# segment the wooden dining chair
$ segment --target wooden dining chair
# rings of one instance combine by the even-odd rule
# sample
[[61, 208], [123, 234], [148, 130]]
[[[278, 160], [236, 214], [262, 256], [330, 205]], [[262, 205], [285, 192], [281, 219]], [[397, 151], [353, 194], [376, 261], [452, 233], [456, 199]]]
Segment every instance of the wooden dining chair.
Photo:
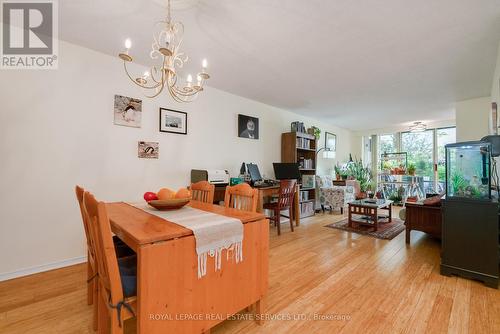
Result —
[[291, 231], [294, 232], [293, 221], [293, 204], [294, 196], [296, 189], [296, 180], [281, 180], [280, 185], [278, 201], [270, 203], [265, 203], [262, 208], [270, 210], [274, 213], [269, 219], [272, 220], [277, 228], [278, 235], [282, 234], [281, 233], [280, 223], [281, 219], [281, 213], [284, 209], [289, 211], [289, 216]]
[[98, 275], [98, 287], [97, 300], [93, 300], [98, 303], [98, 326], [99, 332], [107, 332], [106, 329], [110, 326], [111, 330], [111, 334], [123, 334], [123, 322], [128, 319], [134, 317], [137, 309], [136, 297], [137, 285], [137, 256], [130, 256], [121, 258], [117, 258], [112, 235], [111, 228], [106, 209], [105, 203], [97, 201], [93, 195], [85, 191], [83, 203], [88, 222], [89, 232], [94, 243], [96, 253], [95, 257]]
[[83, 201], [85, 190], [81, 187], [77, 185], [75, 188], [76, 195], [79, 205], [87, 243], [87, 301], [88, 305], [94, 304], [93, 321], [93, 329], [97, 330], [97, 279], [96, 255], [95, 250], [94, 241], [91, 234], [89, 229], [89, 225], [86, 212], [83, 205]]
[[190, 190], [192, 194], [192, 199], [198, 201], [200, 201], [206, 203], [213, 204], [214, 195], [215, 191], [215, 186], [207, 181], [198, 181], [200, 182], [193, 183], [191, 184], [190, 189]]
[[[85, 189], [77, 185], [75, 189], [76, 196], [78, 201], [86, 238], [87, 244], [87, 301], [88, 305], [94, 305], [93, 329], [97, 331], [97, 303], [95, 299], [97, 294], [97, 273], [96, 258], [95, 243], [90, 232], [90, 228], [87, 215], [84, 208], [83, 201]], [[131, 249], [117, 237], [113, 237], [113, 241], [116, 254], [118, 258], [134, 255], [134, 251]]]
[[226, 187], [224, 203], [225, 203], [225, 207], [234, 208], [245, 211], [256, 212], [257, 206], [258, 194], [258, 190], [253, 188], [246, 183], [242, 183], [234, 186], [228, 186]]

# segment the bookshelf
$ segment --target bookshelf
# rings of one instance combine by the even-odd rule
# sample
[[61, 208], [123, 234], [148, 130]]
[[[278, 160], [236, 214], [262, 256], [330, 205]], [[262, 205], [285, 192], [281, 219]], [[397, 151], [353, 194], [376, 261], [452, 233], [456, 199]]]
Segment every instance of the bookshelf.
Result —
[[282, 134], [282, 139], [281, 162], [288, 162], [299, 163], [299, 169], [301, 176], [300, 184], [301, 184], [299, 197], [301, 218], [313, 216], [315, 212], [316, 192], [315, 186], [306, 188], [302, 186], [302, 179], [305, 176], [314, 178], [316, 171], [316, 153], [317, 145], [316, 138], [312, 135], [306, 133], [296, 132], [287, 132]]

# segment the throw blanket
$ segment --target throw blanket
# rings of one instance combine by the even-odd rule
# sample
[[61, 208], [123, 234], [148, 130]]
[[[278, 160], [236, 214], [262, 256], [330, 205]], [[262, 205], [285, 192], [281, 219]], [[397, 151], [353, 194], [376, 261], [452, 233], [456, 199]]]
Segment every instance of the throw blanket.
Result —
[[243, 260], [243, 252], [242, 248], [243, 234], [243, 225], [241, 221], [237, 219], [216, 214], [185, 206], [181, 209], [169, 211], [160, 211], [155, 209], [144, 203], [128, 203], [131, 205], [161, 218], [189, 229], [193, 231], [196, 243], [196, 250], [198, 257], [198, 278], [203, 277], [206, 273], [207, 256], [215, 257], [215, 270], [221, 270], [221, 261], [222, 251], [226, 249], [227, 260], [229, 260], [229, 254], [234, 252], [236, 264]]

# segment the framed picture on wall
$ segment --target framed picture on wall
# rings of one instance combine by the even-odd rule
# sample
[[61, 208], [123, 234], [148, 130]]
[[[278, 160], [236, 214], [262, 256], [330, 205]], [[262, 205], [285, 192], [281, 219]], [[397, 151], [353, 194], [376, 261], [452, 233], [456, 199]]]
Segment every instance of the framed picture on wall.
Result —
[[159, 121], [159, 132], [166, 132], [187, 135], [187, 113], [185, 112], [168, 109], [164, 108], [160, 108]]
[[138, 156], [139, 158], [148, 159], [158, 159], [159, 157], [159, 143], [157, 142], [151, 142], [139, 141], [138, 144]]
[[331, 151], [336, 152], [336, 135], [328, 132], [325, 132], [325, 149]]
[[124, 96], [119, 95], [115, 95], [114, 100], [114, 124], [124, 126], [140, 128], [141, 127], [142, 107], [142, 100]]
[[259, 139], [259, 120], [258, 118], [240, 114], [238, 116], [238, 136], [242, 138], [255, 139]]

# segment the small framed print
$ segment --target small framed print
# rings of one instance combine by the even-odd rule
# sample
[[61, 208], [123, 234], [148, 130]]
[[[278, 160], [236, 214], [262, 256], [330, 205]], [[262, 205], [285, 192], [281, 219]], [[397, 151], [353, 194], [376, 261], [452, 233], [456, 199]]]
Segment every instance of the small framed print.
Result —
[[255, 117], [239, 114], [238, 115], [238, 136], [242, 138], [255, 139], [259, 139], [259, 119]]
[[138, 157], [144, 159], [158, 159], [159, 157], [159, 143], [157, 142], [149, 142], [139, 141], [138, 144]]
[[187, 135], [187, 113], [185, 112], [178, 111], [164, 108], [160, 108], [159, 123], [159, 132], [166, 132]]
[[336, 135], [328, 132], [325, 132], [325, 148], [330, 151], [336, 152]]

